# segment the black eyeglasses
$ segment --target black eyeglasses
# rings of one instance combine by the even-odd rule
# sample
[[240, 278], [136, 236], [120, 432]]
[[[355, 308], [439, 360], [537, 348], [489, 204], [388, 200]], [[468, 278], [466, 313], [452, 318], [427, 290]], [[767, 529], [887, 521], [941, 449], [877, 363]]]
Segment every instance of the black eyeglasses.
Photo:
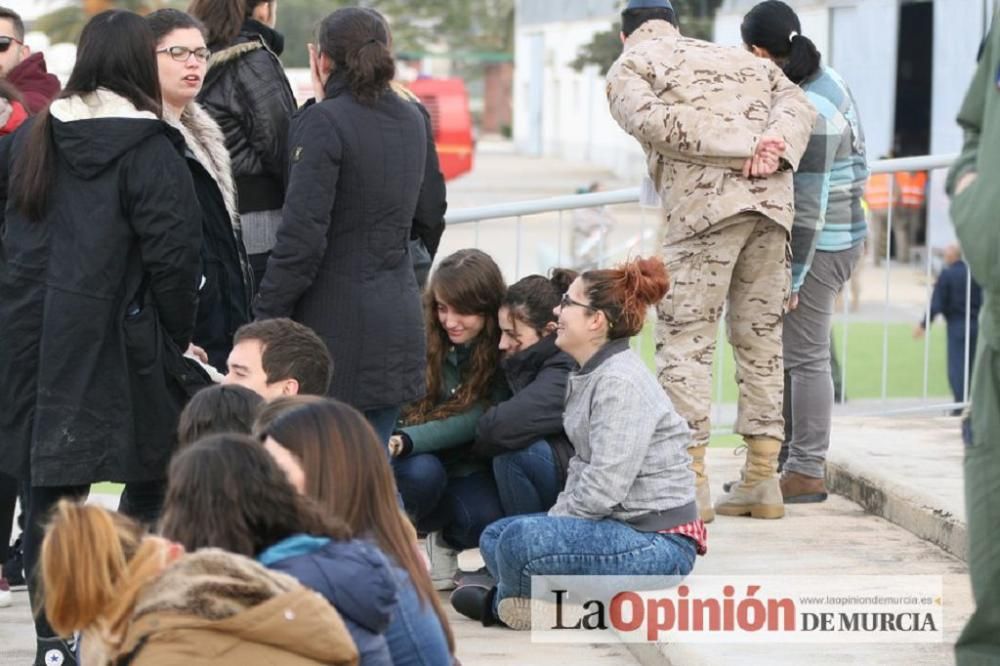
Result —
[[156, 53], [167, 53], [174, 61], [181, 62], [186, 62], [192, 54], [198, 62], [204, 63], [208, 61], [211, 55], [211, 51], [206, 47], [201, 47], [194, 49], [182, 46], [173, 46], [157, 50]]
[[605, 316], [609, 329], [613, 327], [613, 323], [605, 311], [588, 304], [583, 303], [576, 301], [569, 297], [568, 293], [564, 293], [560, 300], [560, 309], [572, 306], [577, 306], [594, 313], [601, 312]]
[[563, 309], [567, 307], [574, 306], [582, 307], [590, 311], [598, 311], [598, 309], [590, 305], [576, 301], [569, 297], [568, 293], [564, 293], [561, 298], [560, 303], [560, 308]]
[[7, 36], [0, 36], [0, 54], [8, 51], [12, 43], [16, 43], [23, 46], [23, 41], [17, 39], [13, 37]]

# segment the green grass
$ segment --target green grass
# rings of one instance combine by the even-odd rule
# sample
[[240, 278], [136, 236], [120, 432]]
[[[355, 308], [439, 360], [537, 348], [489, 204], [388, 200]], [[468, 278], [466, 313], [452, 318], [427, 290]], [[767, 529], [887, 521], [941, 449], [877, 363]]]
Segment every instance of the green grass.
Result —
[[105, 482], [94, 484], [91, 487], [91, 492], [100, 494], [119, 495], [124, 488], [124, 484]]
[[[849, 400], [882, 398], [883, 339], [884, 329], [880, 322], [851, 323], [847, 330], [848, 354], [846, 392]], [[913, 328], [910, 324], [895, 323], [888, 326], [888, 369], [887, 398], [919, 398], [923, 396], [924, 341], [911, 338]], [[931, 327], [930, 340], [928, 378], [928, 395], [935, 397], [950, 397], [946, 367], [946, 334], [943, 326]], [[729, 343], [724, 341], [717, 347], [713, 372], [713, 400], [718, 394], [718, 372], [722, 360], [723, 385], [722, 389], [723, 403], [735, 403], [738, 395], [734, 374], [734, 363]], [[651, 322], [632, 343], [650, 368], [654, 368], [655, 342], [653, 336], [653, 326]], [[835, 324], [834, 332], [838, 357], [842, 355], [845, 327], [841, 324]]]

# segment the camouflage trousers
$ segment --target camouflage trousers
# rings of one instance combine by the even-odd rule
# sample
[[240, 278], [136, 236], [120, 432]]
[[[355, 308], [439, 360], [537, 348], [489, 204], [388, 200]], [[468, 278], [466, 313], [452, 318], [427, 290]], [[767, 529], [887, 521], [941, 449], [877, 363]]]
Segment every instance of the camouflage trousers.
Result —
[[782, 320], [790, 288], [790, 256], [787, 231], [773, 221], [754, 212], [734, 216], [693, 237], [665, 246], [663, 256], [672, 280], [669, 292], [657, 307], [656, 352], [658, 379], [681, 416], [687, 420], [693, 432], [693, 446], [707, 444], [710, 434], [712, 370], [719, 321], [725, 311], [728, 337], [735, 357], [739, 401], [735, 432], [745, 436], [765, 436], [780, 440], [784, 439], [783, 396]]

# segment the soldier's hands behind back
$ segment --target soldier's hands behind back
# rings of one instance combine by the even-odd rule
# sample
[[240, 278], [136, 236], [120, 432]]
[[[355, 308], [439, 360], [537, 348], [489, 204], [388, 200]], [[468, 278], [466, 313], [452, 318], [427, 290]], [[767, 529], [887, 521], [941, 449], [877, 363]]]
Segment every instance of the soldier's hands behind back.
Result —
[[745, 162], [743, 169], [743, 175], [748, 178], [769, 176], [777, 171], [780, 165], [780, 160], [784, 153], [786, 148], [784, 140], [779, 137], [763, 136], [758, 143], [754, 155]]

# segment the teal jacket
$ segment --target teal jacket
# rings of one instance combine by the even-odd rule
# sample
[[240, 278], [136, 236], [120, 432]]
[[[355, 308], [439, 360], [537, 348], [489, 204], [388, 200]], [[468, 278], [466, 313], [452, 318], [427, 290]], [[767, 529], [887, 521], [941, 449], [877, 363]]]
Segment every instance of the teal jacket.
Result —
[[[994, 350], [1000, 350], [1000, 246], [1000, 225], [996, 216], [1000, 207], [1000, 188], [996, 185], [1000, 174], [1000, 30], [995, 22], [986, 42], [979, 64], [958, 116], [958, 121], [964, 131], [964, 144], [961, 154], [949, 173], [947, 187], [952, 196], [951, 215], [965, 257], [973, 276], [983, 289], [984, 299], [980, 317], [979, 345], [987, 344]], [[956, 185], [963, 175], [975, 172], [978, 178], [960, 193], [955, 195]]]
[[[407, 454], [437, 453], [445, 463], [450, 476], [462, 476], [486, 467], [486, 461], [472, 455], [471, 446], [474, 440], [479, 419], [488, 407], [509, 398], [510, 392], [498, 371], [489, 394], [486, 398], [475, 403], [465, 411], [442, 419], [430, 421], [422, 424], [406, 426], [398, 429], [409, 437], [413, 447]], [[460, 385], [471, 355], [470, 349], [466, 346], [453, 346], [445, 357], [442, 367], [443, 380], [439, 403], [443, 403], [455, 393]]]

